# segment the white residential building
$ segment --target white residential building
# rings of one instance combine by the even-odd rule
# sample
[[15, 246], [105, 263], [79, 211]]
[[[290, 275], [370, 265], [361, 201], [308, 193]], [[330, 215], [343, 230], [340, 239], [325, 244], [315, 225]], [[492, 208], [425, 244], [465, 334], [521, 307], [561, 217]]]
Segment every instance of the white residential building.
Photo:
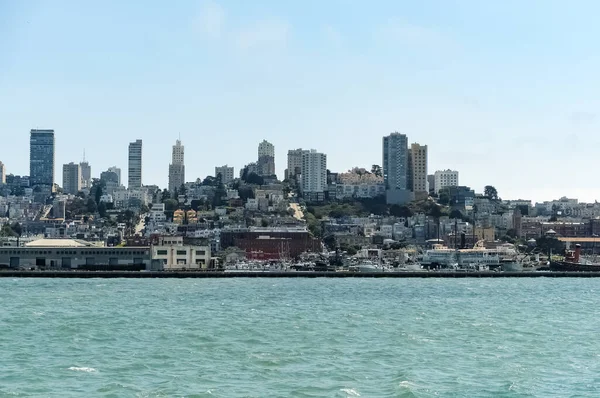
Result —
[[434, 175], [435, 183], [435, 194], [439, 193], [440, 190], [447, 187], [455, 186], [459, 186], [459, 172], [452, 170], [447, 169], [449, 170], [436, 171]]
[[151, 200], [146, 189], [129, 189], [121, 188], [115, 190], [112, 195], [113, 195], [114, 204], [115, 208], [129, 208], [131, 201], [139, 201], [139, 205], [148, 205]]
[[138, 189], [142, 187], [142, 140], [139, 139], [129, 144], [128, 161], [128, 188], [133, 189]]
[[275, 157], [275, 154], [274, 145], [269, 142], [265, 140], [264, 140], [259, 144], [258, 149], [258, 157], [264, 156]]
[[234, 168], [227, 165], [226, 165], [219, 167], [215, 167], [215, 178], [219, 175], [221, 175], [221, 182], [226, 185], [233, 181], [234, 177]]
[[172, 192], [179, 189], [185, 182], [185, 176], [184, 153], [184, 146], [182, 145], [180, 140], [176, 140], [176, 144], [172, 148], [172, 161], [169, 167], [169, 174], [168, 189]]
[[246, 203], [245, 206], [246, 209], [252, 211], [257, 211], [259, 208], [259, 200], [256, 198], [249, 198]]
[[313, 149], [308, 152], [303, 154], [302, 175], [302, 188], [303, 196], [309, 200], [320, 201], [325, 199], [324, 195], [327, 189], [327, 159], [326, 154], [320, 153]]
[[71, 162], [71, 163], [63, 165], [63, 192], [69, 194], [76, 195], [81, 189], [82, 182], [81, 171], [81, 165]]

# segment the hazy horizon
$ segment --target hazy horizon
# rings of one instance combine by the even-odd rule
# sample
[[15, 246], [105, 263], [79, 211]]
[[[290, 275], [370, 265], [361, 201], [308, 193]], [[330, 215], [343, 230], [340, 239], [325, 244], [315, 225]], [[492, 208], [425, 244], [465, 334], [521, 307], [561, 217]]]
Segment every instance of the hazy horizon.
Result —
[[429, 174], [442, 169], [457, 169], [461, 183], [482, 193], [484, 185], [494, 185], [503, 199], [555, 200], [564, 195], [592, 203], [600, 194], [588, 181], [587, 171], [600, 165], [595, 150], [600, 141], [596, 74], [600, 67], [596, 38], [600, 30], [595, 19], [600, 3], [589, 1], [562, 2], [537, 0], [528, 2], [424, 1], [408, 5], [388, 0], [350, 4], [341, 0], [290, 2], [181, 1], [167, 6], [153, 1], [87, 3], [37, 0], [0, 2], [0, 88], [0, 158], [8, 173], [29, 175], [29, 131], [38, 127], [56, 130], [56, 182], [62, 184], [62, 164], [81, 161], [84, 149], [94, 177], [114, 164], [122, 169], [122, 178], [126, 182], [128, 142], [144, 140], [143, 183], [166, 187], [172, 145], [180, 137], [186, 148], [186, 181], [214, 174], [214, 166], [234, 165], [236, 176], [243, 165], [256, 160], [258, 143], [265, 139], [275, 145], [277, 174], [282, 179], [288, 149], [316, 149], [327, 154], [328, 169], [338, 172], [381, 163], [382, 137], [396, 130], [429, 148]]

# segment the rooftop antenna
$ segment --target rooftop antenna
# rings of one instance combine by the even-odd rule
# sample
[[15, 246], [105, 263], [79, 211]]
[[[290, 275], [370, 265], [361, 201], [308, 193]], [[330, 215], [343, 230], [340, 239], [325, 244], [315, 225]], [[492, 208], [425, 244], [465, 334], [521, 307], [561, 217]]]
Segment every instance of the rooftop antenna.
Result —
[[83, 150], [83, 161], [85, 164], [85, 147]]

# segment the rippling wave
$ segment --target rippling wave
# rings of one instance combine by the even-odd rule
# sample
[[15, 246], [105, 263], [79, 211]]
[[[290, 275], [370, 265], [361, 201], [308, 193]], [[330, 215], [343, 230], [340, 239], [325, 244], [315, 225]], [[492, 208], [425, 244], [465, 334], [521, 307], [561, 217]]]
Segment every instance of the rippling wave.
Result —
[[600, 352], [597, 336], [600, 329], [599, 304], [600, 280], [564, 279], [373, 279], [295, 279], [274, 281], [269, 279], [179, 280], [119, 280], [1, 279], [0, 284], [0, 396], [223, 397], [532, 397], [599, 396]]

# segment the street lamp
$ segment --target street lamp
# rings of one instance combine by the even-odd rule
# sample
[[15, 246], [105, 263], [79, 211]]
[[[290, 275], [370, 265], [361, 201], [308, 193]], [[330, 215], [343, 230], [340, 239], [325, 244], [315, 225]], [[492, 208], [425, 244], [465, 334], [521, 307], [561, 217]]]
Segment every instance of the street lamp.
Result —
[[593, 246], [592, 251], [592, 256], [595, 256], [595, 246], [596, 238], [599, 236], [596, 234], [592, 234], [592, 236], [593, 242], [592, 240], [593, 245], [591, 246]]

